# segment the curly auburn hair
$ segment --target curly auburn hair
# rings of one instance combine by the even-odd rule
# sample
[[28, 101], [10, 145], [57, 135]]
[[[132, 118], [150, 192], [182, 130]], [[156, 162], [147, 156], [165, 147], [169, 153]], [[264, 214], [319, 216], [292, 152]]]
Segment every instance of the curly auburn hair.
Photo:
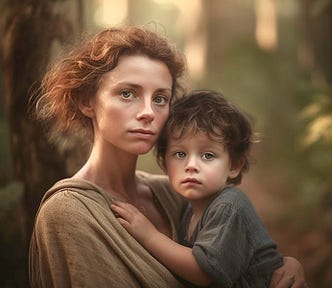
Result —
[[45, 75], [38, 90], [34, 95], [33, 102], [35, 106], [34, 110], [36, 118], [52, 124], [54, 134], [66, 134], [75, 133], [87, 135], [92, 134], [92, 125], [90, 119], [80, 112], [79, 103], [96, 94], [102, 75], [115, 68], [121, 55], [144, 55], [154, 59], [159, 60], [166, 64], [171, 74], [173, 80], [172, 91], [172, 100], [182, 95], [184, 88], [181, 82], [186, 66], [184, 54], [179, 51], [167, 38], [143, 27], [137, 26], [131, 26], [129, 27], [107, 29], [100, 32], [90, 39], [84, 40], [72, 50], [69, 54], [57, 63], [53, 65]]
[[249, 117], [232, 104], [225, 99], [223, 95], [214, 91], [202, 90], [198, 90], [192, 92], [175, 102], [172, 106], [170, 111], [170, 115], [162, 131], [155, 147], [155, 152], [159, 166], [166, 171], [165, 157], [168, 146], [168, 141], [170, 137], [177, 139], [190, 135], [194, 135], [198, 132], [206, 133], [209, 138], [213, 141], [219, 142], [224, 146], [230, 157], [232, 167], [242, 167], [237, 177], [227, 179], [227, 184], [232, 184], [236, 185], [241, 183], [243, 173], [249, 171], [249, 156], [253, 140], [253, 133], [251, 123]]

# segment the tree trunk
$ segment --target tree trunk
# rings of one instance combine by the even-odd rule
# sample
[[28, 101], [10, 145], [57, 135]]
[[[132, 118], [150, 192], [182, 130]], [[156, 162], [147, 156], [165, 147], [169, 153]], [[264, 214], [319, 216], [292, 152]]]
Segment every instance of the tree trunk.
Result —
[[52, 41], [56, 39], [63, 41], [71, 34], [70, 24], [60, 14], [54, 14], [52, 9], [56, 1], [48, 1], [44, 0], [36, 1], [21, 0], [19, 1], [3, 1], [2, 6], [2, 40], [4, 87], [6, 98], [6, 107], [10, 132], [10, 144], [13, 166], [12, 177], [14, 181], [18, 181], [23, 184], [24, 194], [22, 206], [26, 224], [25, 238], [29, 239], [34, 216], [42, 195], [55, 180], [66, 176], [66, 170], [64, 158], [54, 146], [49, 145], [40, 125], [33, 120], [29, 112], [29, 91], [32, 85], [39, 82], [49, 61]]
[[[61, 43], [73, 36], [73, 26], [81, 33], [83, 29], [83, 0], [78, 0], [69, 4], [73, 6], [74, 11], [78, 11], [75, 18], [70, 15], [71, 23], [63, 15], [55, 12], [54, 6], [66, 2], [62, 0], [0, 0], [0, 9], [1, 13], [0, 22], [0, 50], [3, 69], [2, 73], [5, 98], [5, 109], [8, 119], [12, 168], [11, 175], [12, 182], [7, 186], [11, 189], [22, 189], [23, 196], [15, 209], [8, 214], [6, 230], [11, 244], [7, 246], [8, 252], [1, 256], [6, 262], [2, 267], [0, 286], [7, 287], [28, 287], [27, 270], [27, 252], [35, 214], [41, 199], [46, 190], [57, 180], [67, 176], [67, 171], [65, 158], [55, 146], [50, 145], [41, 125], [33, 119], [29, 105], [30, 91], [32, 85], [38, 84], [45, 72], [51, 56], [51, 49], [55, 39]], [[66, 8], [61, 10], [67, 12]]]

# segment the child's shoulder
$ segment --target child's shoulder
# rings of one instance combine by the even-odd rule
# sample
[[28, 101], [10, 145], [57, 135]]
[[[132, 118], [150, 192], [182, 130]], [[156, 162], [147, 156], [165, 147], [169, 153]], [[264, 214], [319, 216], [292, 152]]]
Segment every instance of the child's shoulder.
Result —
[[250, 200], [246, 194], [238, 187], [233, 186], [229, 186], [219, 191], [218, 196], [214, 199], [215, 205], [226, 205], [233, 209], [237, 210], [241, 210], [245, 208], [250, 208], [252, 210], [253, 206]]
[[216, 200], [218, 198], [223, 199], [223, 201], [249, 201], [248, 197], [247, 196], [239, 187], [235, 186], [227, 186], [219, 192], [217, 198], [216, 196]]

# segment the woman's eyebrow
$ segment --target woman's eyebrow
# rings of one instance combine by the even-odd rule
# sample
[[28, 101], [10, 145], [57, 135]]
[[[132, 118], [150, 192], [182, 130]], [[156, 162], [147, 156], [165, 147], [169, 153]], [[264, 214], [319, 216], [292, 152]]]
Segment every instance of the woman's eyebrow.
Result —
[[[127, 86], [137, 89], [143, 89], [143, 86], [139, 84], [133, 82], [129, 82], [125, 81], [124, 82], [120, 82], [116, 83], [116, 86]], [[167, 87], [159, 87], [161, 88], [157, 88], [156, 91], [161, 92], [163, 92], [172, 93], [172, 89]]]
[[171, 93], [172, 91], [172, 89], [170, 88], [158, 88], [157, 91], [162, 92], [167, 92]]
[[139, 89], [142, 88], [142, 85], [131, 82], [119, 82], [115, 84], [117, 85], [115, 86], [129, 86], [133, 88]]

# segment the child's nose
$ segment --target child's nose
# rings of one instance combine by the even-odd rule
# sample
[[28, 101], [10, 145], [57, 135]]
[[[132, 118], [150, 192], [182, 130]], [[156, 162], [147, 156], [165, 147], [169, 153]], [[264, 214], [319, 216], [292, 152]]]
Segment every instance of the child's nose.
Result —
[[188, 162], [186, 164], [185, 171], [188, 172], [198, 172], [199, 170], [199, 169], [198, 165], [197, 160], [196, 158], [192, 156], [193, 157], [188, 157]]

